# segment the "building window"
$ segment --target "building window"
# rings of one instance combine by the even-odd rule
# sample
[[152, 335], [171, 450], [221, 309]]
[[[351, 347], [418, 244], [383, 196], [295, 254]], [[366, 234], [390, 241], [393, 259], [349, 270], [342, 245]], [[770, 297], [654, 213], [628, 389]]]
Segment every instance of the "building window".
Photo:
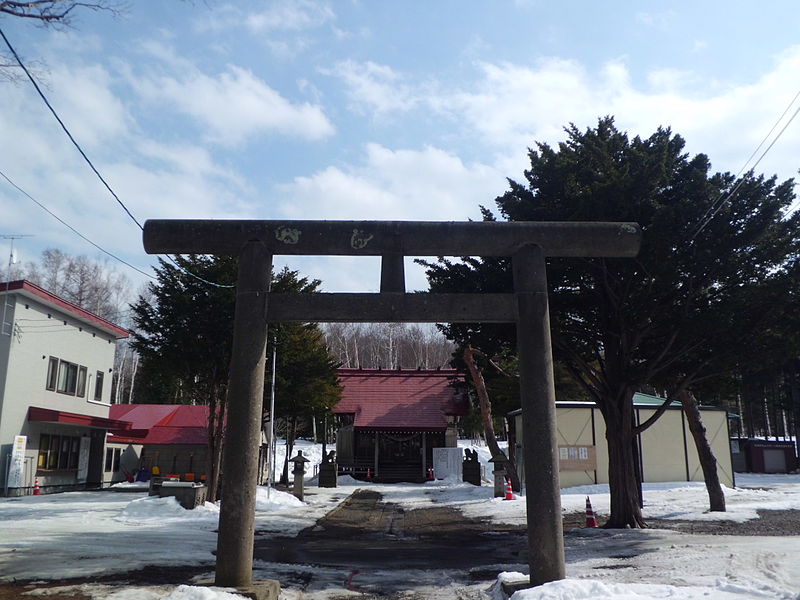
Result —
[[41, 434], [39, 444], [39, 451], [37, 465], [38, 470], [72, 470], [77, 469], [80, 443], [80, 437], [72, 436], [62, 436], [47, 434]]
[[[46, 389], [48, 390], [70, 395], [76, 395], [81, 398], [86, 397], [87, 389], [88, 370], [86, 366], [80, 365], [51, 356], [49, 357], [46, 384]], [[102, 374], [98, 372], [99, 385], [100, 389], [100, 397], [102, 394]]]
[[111, 449], [113, 448], [106, 448], [105, 465], [104, 472], [117, 472], [120, 470], [121, 454], [121, 449], [119, 448]]
[[37, 465], [38, 469], [47, 469], [47, 464], [50, 445], [50, 435], [42, 434], [40, 437], [39, 452]]
[[83, 366], [79, 366], [77, 378], [77, 397], [84, 397], [86, 392], [87, 367]]
[[71, 437], [71, 445], [68, 468], [71, 469], [77, 469], [79, 462], [79, 454], [80, 444], [81, 438], [77, 437]]
[[94, 395], [94, 401], [102, 401], [103, 383], [103, 379], [104, 375], [102, 371], [97, 371], [96, 374], [95, 386]]
[[56, 389], [57, 392], [71, 395], [75, 395], [77, 387], [79, 365], [61, 360], [59, 363], [58, 375]]
[[51, 391], [55, 391], [57, 382], [58, 370], [58, 366], [59, 362], [58, 358], [50, 356], [48, 363], [48, 368], [46, 384], [46, 389]]

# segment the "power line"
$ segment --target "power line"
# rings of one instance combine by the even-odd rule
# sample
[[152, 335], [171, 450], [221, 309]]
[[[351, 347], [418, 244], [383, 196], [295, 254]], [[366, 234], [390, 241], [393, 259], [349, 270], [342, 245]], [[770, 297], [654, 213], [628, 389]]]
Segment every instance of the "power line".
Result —
[[105, 249], [81, 233], [50, 210], [44, 205], [10, 179], [1, 169], [0, 175], [12, 186], [21, 193], [32, 201], [46, 212], [81, 238], [102, 252], [114, 259], [143, 275], [152, 279], [157, 279], [152, 275], [145, 272]]
[[[143, 231], [143, 227], [106, 181], [78, 143], [50, 103], [33, 76], [28, 70], [0, 27], [0, 34], [9, 50], [30, 81], [41, 98], [70, 140], [90, 167], [112, 196], [139, 228]], [[234, 288], [236, 285], [224, 285], [215, 283], [205, 279], [180, 266], [173, 258], [167, 254], [167, 258], [181, 270], [192, 277], [208, 285], [223, 288]], [[156, 279], [151, 275], [144, 273], [131, 265], [127, 265], [147, 276]], [[128, 264], [107, 252], [97, 246], [104, 252], [126, 264]], [[95, 244], [80, 234], [89, 243]]]
[[178, 264], [175, 258], [168, 254], [166, 256], [169, 261], [173, 263], [176, 267], [185, 273], [203, 283], [216, 287], [229, 289], [231, 288], [235, 288], [235, 285], [228, 285], [215, 283], [205, 279], [201, 277], [190, 271], [184, 267]]
[[65, 133], [95, 174], [127, 214], [140, 229], [144, 229], [142, 225], [134, 216], [102, 176], [79, 144], [72, 135], [44, 94], [33, 76], [25, 66], [14, 48], [0, 27], [0, 35], [19, 66], [20, 66], [25, 73], [37, 92]]
[[[690, 239], [689, 243], [692, 244], [696, 237], [708, 224], [721, 209], [733, 196], [738, 190], [744, 182], [744, 178], [740, 178], [733, 190], [726, 195], [721, 195], [709, 208], [704, 215], [701, 223]], [[798, 107], [776, 136], [753, 165], [750, 170], [754, 170], [780, 138], [791, 123], [800, 112], [800, 107]], [[739, 176], [755, 154], [761, 147], [790, 109], [800, 95], [800, 90], [794, 97], [782, 114], [762, 141], [745, 163], [737, 175]], [[713, 208], [713, 212], [709, 213]]]

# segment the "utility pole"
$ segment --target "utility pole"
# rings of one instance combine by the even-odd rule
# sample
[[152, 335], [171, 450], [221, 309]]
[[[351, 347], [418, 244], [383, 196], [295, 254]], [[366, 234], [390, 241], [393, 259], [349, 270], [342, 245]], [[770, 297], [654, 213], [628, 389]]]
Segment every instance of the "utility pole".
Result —
[[9, 330], [6, 334], [6, 315], [9, 302], [8, 301], [8, 294], [11, 275], [11, 265], [16, 262], [14, 254], [14, 240], [32, 236], [32, 234], [0, 234], [0, 239], [6, 239], [10, 240], [10, 247], [8, 267], [5, 278], [5, 292], [3, 305], [2, 316], [0, 319], [0, 335], [11, 335], [13, 331]]
[[270, 395], [270, 431], [268, 439], [269, 448], [268, 457], [267, 496], [269, 500], [273, 481], [274, 455], [276, 447], [273, 441], [275, 433], [275, 394], [276, 384], [275, 380], [276, 374], [277, 342], [277, 338], [273, 336], [272, 359], [271, 392]]

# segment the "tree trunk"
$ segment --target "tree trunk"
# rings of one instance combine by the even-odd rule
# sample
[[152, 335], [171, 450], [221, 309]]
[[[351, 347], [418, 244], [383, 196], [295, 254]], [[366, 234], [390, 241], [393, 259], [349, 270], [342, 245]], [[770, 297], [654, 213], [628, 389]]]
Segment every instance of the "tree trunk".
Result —
[[[225, 410], [225, 404], [218, 399], [209, 403], [209, 446], [208, 469], [208, 499], [212, 502], [216, 501], [219, 497], [219, 493], [224, 434]], [[214, 387], [212, 393], [216, 393], [216, 387]]]
[[491, 404], [482, 374], [475, 361], [471, 346], [467, 345], [464, 350], [464, 359], [468, 367], [477, 392], [485, 438], [493, 459], [502, 458], [504, 468], [510, 479], [514, 490], [519, 492], [521, 488], [518, 474], [515, 466], [508, 458], [499, 447], [494, 431], [492, 420]]
[[707, 438], [705, 428], [702, 422], [700, 412], [696, 400], [691, 392], [683, 391], [678, 394], [691, 433], [694, 440], [703, 472], [710, 503], [710, 512], [726, 512], [725, 497], [719, 479], [717, 468], [717, 462]]
[[[629, 393], [622, 410], [613, 409], [613, 415], [600, 406], [606, 425], [606, 436], [608, 448], [609, 468], [609, 483], [611, 502], [611, 515], [604, 528], [647, 528], [642, 515], [637, 474], [638, 467], [634, 452], [633, 415], [632, 394]], [[614, 403], [612, 399], [607, 401], [609, 404]]]
[[[795, 443], [797, 451], [796, 455], [800, 458], [800, 370], [798, 367], [799, 359], [793, 359], [790, 363], [790, 393], [793, 416]], [[797, 465], [800, 466], [800, 461]]]
[[129, 405], [133, 403], [134, 389], [135, 380], [138, 368], [139, 356], [137, 352], [133, 357], [132, 364], [130, 386], [128, 400]]

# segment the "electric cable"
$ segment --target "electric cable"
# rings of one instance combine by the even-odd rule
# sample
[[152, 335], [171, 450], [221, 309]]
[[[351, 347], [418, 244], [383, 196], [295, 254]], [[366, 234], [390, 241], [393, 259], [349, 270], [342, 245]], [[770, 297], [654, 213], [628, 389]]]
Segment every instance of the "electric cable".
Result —
[[[722, 196], [709, 207], [704, 216], [704, 220], [690, 238], [689, 243], [693, 243], [697, 235], [702, 231], [721, 209], [733, 196], [745, 181], [742, 177], [737, 183], [733, 190], [726, 195]], [[800, 112], [800, 107], [798, 107], [776, 136], [753, 165], [750, 170], [754, 170], [770, 150], [780, 138], [791, 123]], [[787, 108], [770, 131], [772, 132], [780, 121], [787, 113], [798, 97], [800, 97], [800, 91], [792, 100]], [[715, 206], [717, 207], [709, 215], [709, 209]], [[765, 139], [759, 146], [759, 149], [763, 144]], [[747, 162], [752, 159], [752, 156]]]
[[8, 183], [21, 193], [32, 201], [50, 215], [85, 241], [107, 255], [143, 275], [152, 279], [156, 279], [156, 277], [150, 274], [145, 272], [105, 249], [93, 241], [77, 230], [50, 210], [43, 204], [19, 186], [13, 181], [0, 169], [0, 176], [5, 179]]
[[[118, 196], [97, 169], [61, 119], [41, 89], [34, 77], [26, 67], [1, 28], [0, 29], [0, 35], [19, 66], [24, 72], [40, 97], [52, 114], [70, 140], [89, 166], [105, 187], [127, 214], [140, 229], [143, 230], [143, 226], [136, 218]], [[223, 288], [234, 288], [236, 285], [228, 285], [218, 284], [205, 279], [180, 266], [173, 258], [167, 255], [167, 258], [180, 269], [192, 277], [208, 285]], [[155, 279], [155, 277], [145, 274], [147, 276]]]
[[141, 230], [143, 227], [106, 181], [97, 169], [63, 122], [44, 94], [33, 76], [21, 60], [19, 56], [0, 27], [0, 35], [17, 63], [22, 69], [34, 87], [38, 94], [50, 111], [70, 140], [99, 179], [127, 214]]

